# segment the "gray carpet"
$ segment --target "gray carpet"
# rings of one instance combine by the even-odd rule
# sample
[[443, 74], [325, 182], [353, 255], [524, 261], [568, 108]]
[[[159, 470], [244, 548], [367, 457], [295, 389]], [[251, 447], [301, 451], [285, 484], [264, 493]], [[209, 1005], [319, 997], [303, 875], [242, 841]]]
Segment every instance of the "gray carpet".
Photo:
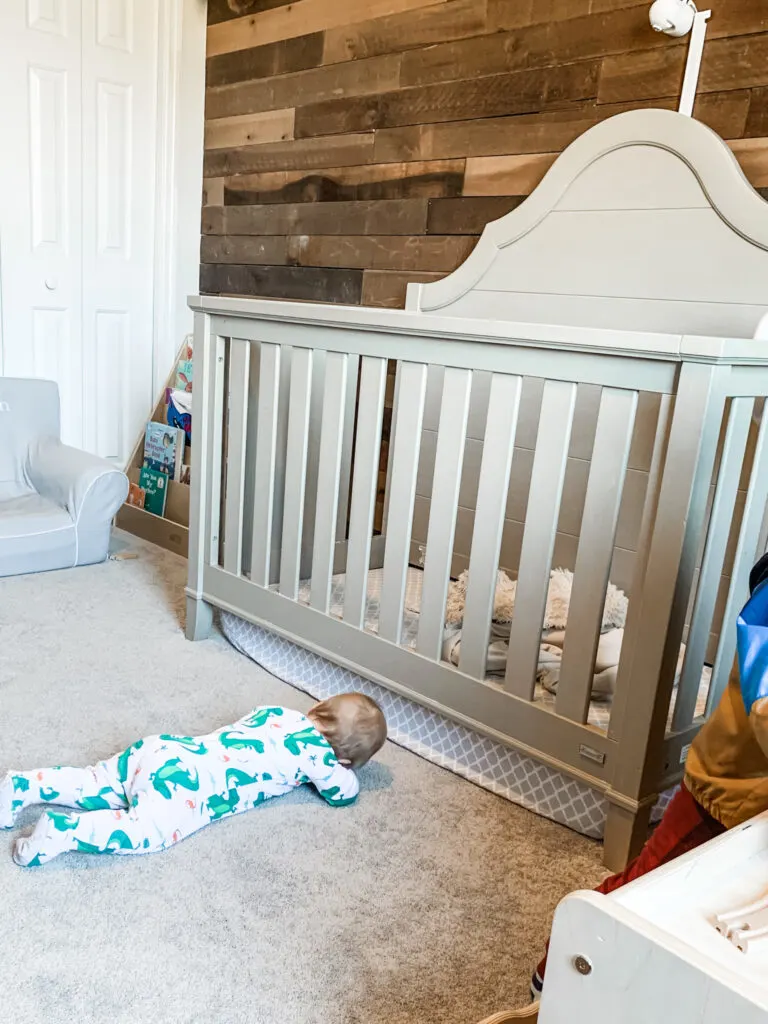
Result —
[[[19, 870], [9, 858], [13, 833], [0, 833], [0, 1017], [15, 1024], [241, 1024], [471, 1024], [492, 1011], [524, 1001], [531, 967], [538, 958], [555, 904], [570, 889], [594, 885], [602, 876], [599, 847], [557, 825], [544, 821], [389, 743], [361, 774], [362, 796], [352, 808], [329, 809], [307, 787], [243, 816], [219, 822], [166, 853], [132, 858], [69, 855], [41, 869]], [[86, 764], [120, 750], [137, 737], [160, 731], [202, 733], [238, 718], [254, 705], [277, 702], [305, 710], [312, 701], [240, 656], [220, 636], [201, 644], [186, 643], [181, 629], [185, 562], [118, 534], [118, 543], [139, 549], [140, 559], [38, 576], [0, 580], [0, 771], [58, 763]]]

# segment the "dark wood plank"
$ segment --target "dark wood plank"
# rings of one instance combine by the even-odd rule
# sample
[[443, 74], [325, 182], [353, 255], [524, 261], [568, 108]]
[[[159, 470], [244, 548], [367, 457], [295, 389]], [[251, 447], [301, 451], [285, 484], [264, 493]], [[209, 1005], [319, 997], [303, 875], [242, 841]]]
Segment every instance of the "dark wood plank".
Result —
[[201, 263], [225, 263], [249, 265], [253, 264], [274, 265], [284, 265], [288, 263], [288, 239], [284, 236], [226, 236], [218, 234], [204, 234], [201, 240]]
[[299, 300], [352, 304], [360, 304], [363, 272], [359, 270], [272, 266], [249, 266], [214, 264], [202, 264], [200, 271], [200, 289], [203, 293], [261, 296]]
[[759, 87], [768, 85], [768, 32], [761, 34], [714, 40], [705, 48], [702, 61], [699, 89], [703, 92]]
[[357, 62], [321, 67], [271, 78], [206, 89], [205, 115], [207, 119], [294, 107], [338, 97], [372, 95], [397, 88], [399, 81], [401, 54], [389, 54]]
[[236, 51], [283, 40], [319, 31], [323, 31], [394, 14], [444, 3], [447, 0], [366, 0], [365, 4], [341, 3], [337, 0], [295, 0], [279, 10], [270, 10], [249, 15], [236, 21], [209, 26], [207, 34], [207, 52], [212, 56]]
[[360, 134], [282, 142], [207, 152], [204, 157], [204, 173], [206, 177], [215, 177], [283, 169], [308, 169], [361, 164], [371, 161], [373, 151], [374, 137], [372, 132]]
[[224, 208], [219, 206], [204, 206], [202, 210], [201, 223], [201, 230], [202, 234], [224, 234]]
[[413, 198], [430, 198], [462, 195], [464, 160], [448, 161], [374, 164], [341, 168], [327, 168], [308, 175], [305, 171], [282, 171], [240, 176], [224, 179], [208, 179], [222, 182], [221, 205], [248, 205], [261, 204]]
[[430, 200], [428, 213], [427, 230], [429, 234], [448, 235], [479, 235], [487, 224], [504, 216], [522, 203], [526, 196], [514, 196], [470, 197]]
[[450, 272], [464, 261], [474, 247], [475, 239], [467, 236], [417, 236], [403, 237], [381, 236], [310, 236], [302, 235], [289, 238], [289, 260], [303, 266], [317, 266], [383, 270]]
[[[243, 15], [235, 11], [230, 6], [228, 0], [208, 0], [207, 23], [211, 25], [235, 19]], [[245, 13], [256, 13], [289, 4], [293, 0], [245, 0], [247, 9]]]
[[372, 306], [392, 308], [403, 308], [405, 304], [407, 284], [414, 282], [428, 282], [437, 280], [446, 275], [434, 273], [408, 273], [370, 270], [363, 273], [362, 304]]
[[297, 72], [320, 66], [323, 60], [324, 34], [319, 32], [288, 40], [259, 46], [229, 54], [210, 57], [206, 62], [206, 86], [211, 87], [229, 85], [250, 80]]
[[323, 62], [332, 63], [359, 59], [386, 53], [399, 52], [480, 34], [485, 31], [487, 0], [450, 0], [443, 5], [389, 16], [354, 25], [328, 30], [325, 34]]
[[581, 62], [560, 67], [478, 78], [471, 81], [455, 82], [405, 89], [376, 96], [339, 100], [313, 104], [297, 111], [295, 134], [297, 138], [320, 135], [353, 132], [404, 125], [482, 118], [513, 113], [525, 113], [582, 99], [594, 98], [597, 94], [599, 62]]
[[215, 226], [221, 225], [220, 233], [227, 235], [286, 235], [290, 234], [323, 235], [417, 235], [426, 233], [427, 199], [407, 199], [403, 200], [287, 204], [225, 207]]
[[670, 40], [670, 45], [659, 49], [619, 55], [606, 58], [602, 67], [598, 97], [599, 103], [612, 103], [630, 100], [655, 99], [659, 97], [675, 97], [679, 95], [682, 84], [686, 55], [686, 43]]
[[749, 107], [744, 133], [745, 137], [768, 137], [768, 88], [753, 89], [750, 94]]
[[550, 21], [559, 21], [576, 17], [588, 13], [591, 9], [590, 0], [489, 0], [488, 15], [488, 23], [491, 31], [502, 31]]
[[402, 86], [414, 86], [534, 68], [557, 66], [579, 60], [591, 59], [613, 54], [655, 48], [669, 43], [667, 37], [650, 31], [647, 12], [641, 8], [629, 8], [612, 12], [573, 17], [566, 21], [551, 21], [526, 27], [510, 32], [447, 43], [404, 54], [401, 81]]
[[[598, 97], [600, 102], [612, 102], [678, 95], [681, 87], [686, 53], [686, 41], [676, 44], [672, 40], [670, 46], [651, 51], [629, 53], [606, 58], [603, 65]], [[705, 47], [698, 86], [699, 93], [746, 89], [768, 85], [768, 33], [710, 40]]]

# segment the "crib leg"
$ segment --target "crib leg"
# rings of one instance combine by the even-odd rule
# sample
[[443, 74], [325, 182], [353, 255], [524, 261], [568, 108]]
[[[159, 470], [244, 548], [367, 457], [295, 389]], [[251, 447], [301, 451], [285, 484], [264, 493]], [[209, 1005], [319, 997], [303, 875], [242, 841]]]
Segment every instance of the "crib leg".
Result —
[[207, 639], [211, 633], [213, 621], [213, 607], [201, 599], [192, 598], [188, 595], [186, 599], [186, 624], [185, 635], [188, 640], [195, 641]]
[[603, 864], [614, 873], [622, 872], [629, 862], [639, 854], [648, 837], [651, 810], [654, 801], [645, 803], [635, 810], [630, 810], [613, 803], [609, 805], [604, 841]]

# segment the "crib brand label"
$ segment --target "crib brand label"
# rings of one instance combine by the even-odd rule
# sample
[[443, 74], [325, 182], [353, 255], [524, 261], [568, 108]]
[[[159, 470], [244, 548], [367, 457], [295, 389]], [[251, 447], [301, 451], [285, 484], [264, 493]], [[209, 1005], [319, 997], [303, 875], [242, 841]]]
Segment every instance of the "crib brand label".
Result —
[[579, 750], [580, 756], [597, 764], [604, 765], [606, 756], [604, 753], [581, 743]]
[[687, 744], [681, 749], [679, 762], [681, 765], [685, 763], [687, 759], [688, 754], [691, 748], [691, 744]]

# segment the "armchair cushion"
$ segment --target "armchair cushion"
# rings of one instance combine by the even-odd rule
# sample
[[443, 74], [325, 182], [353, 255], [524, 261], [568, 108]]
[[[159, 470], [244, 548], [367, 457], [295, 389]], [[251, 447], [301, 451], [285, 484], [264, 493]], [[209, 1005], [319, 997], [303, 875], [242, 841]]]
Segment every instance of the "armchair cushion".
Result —
[[13, 575], [75, 565], [77, 556], [77, 539], [75, 525], [68, 511], [47, 498], [32, 491], [0, 503], [0, 575]]

